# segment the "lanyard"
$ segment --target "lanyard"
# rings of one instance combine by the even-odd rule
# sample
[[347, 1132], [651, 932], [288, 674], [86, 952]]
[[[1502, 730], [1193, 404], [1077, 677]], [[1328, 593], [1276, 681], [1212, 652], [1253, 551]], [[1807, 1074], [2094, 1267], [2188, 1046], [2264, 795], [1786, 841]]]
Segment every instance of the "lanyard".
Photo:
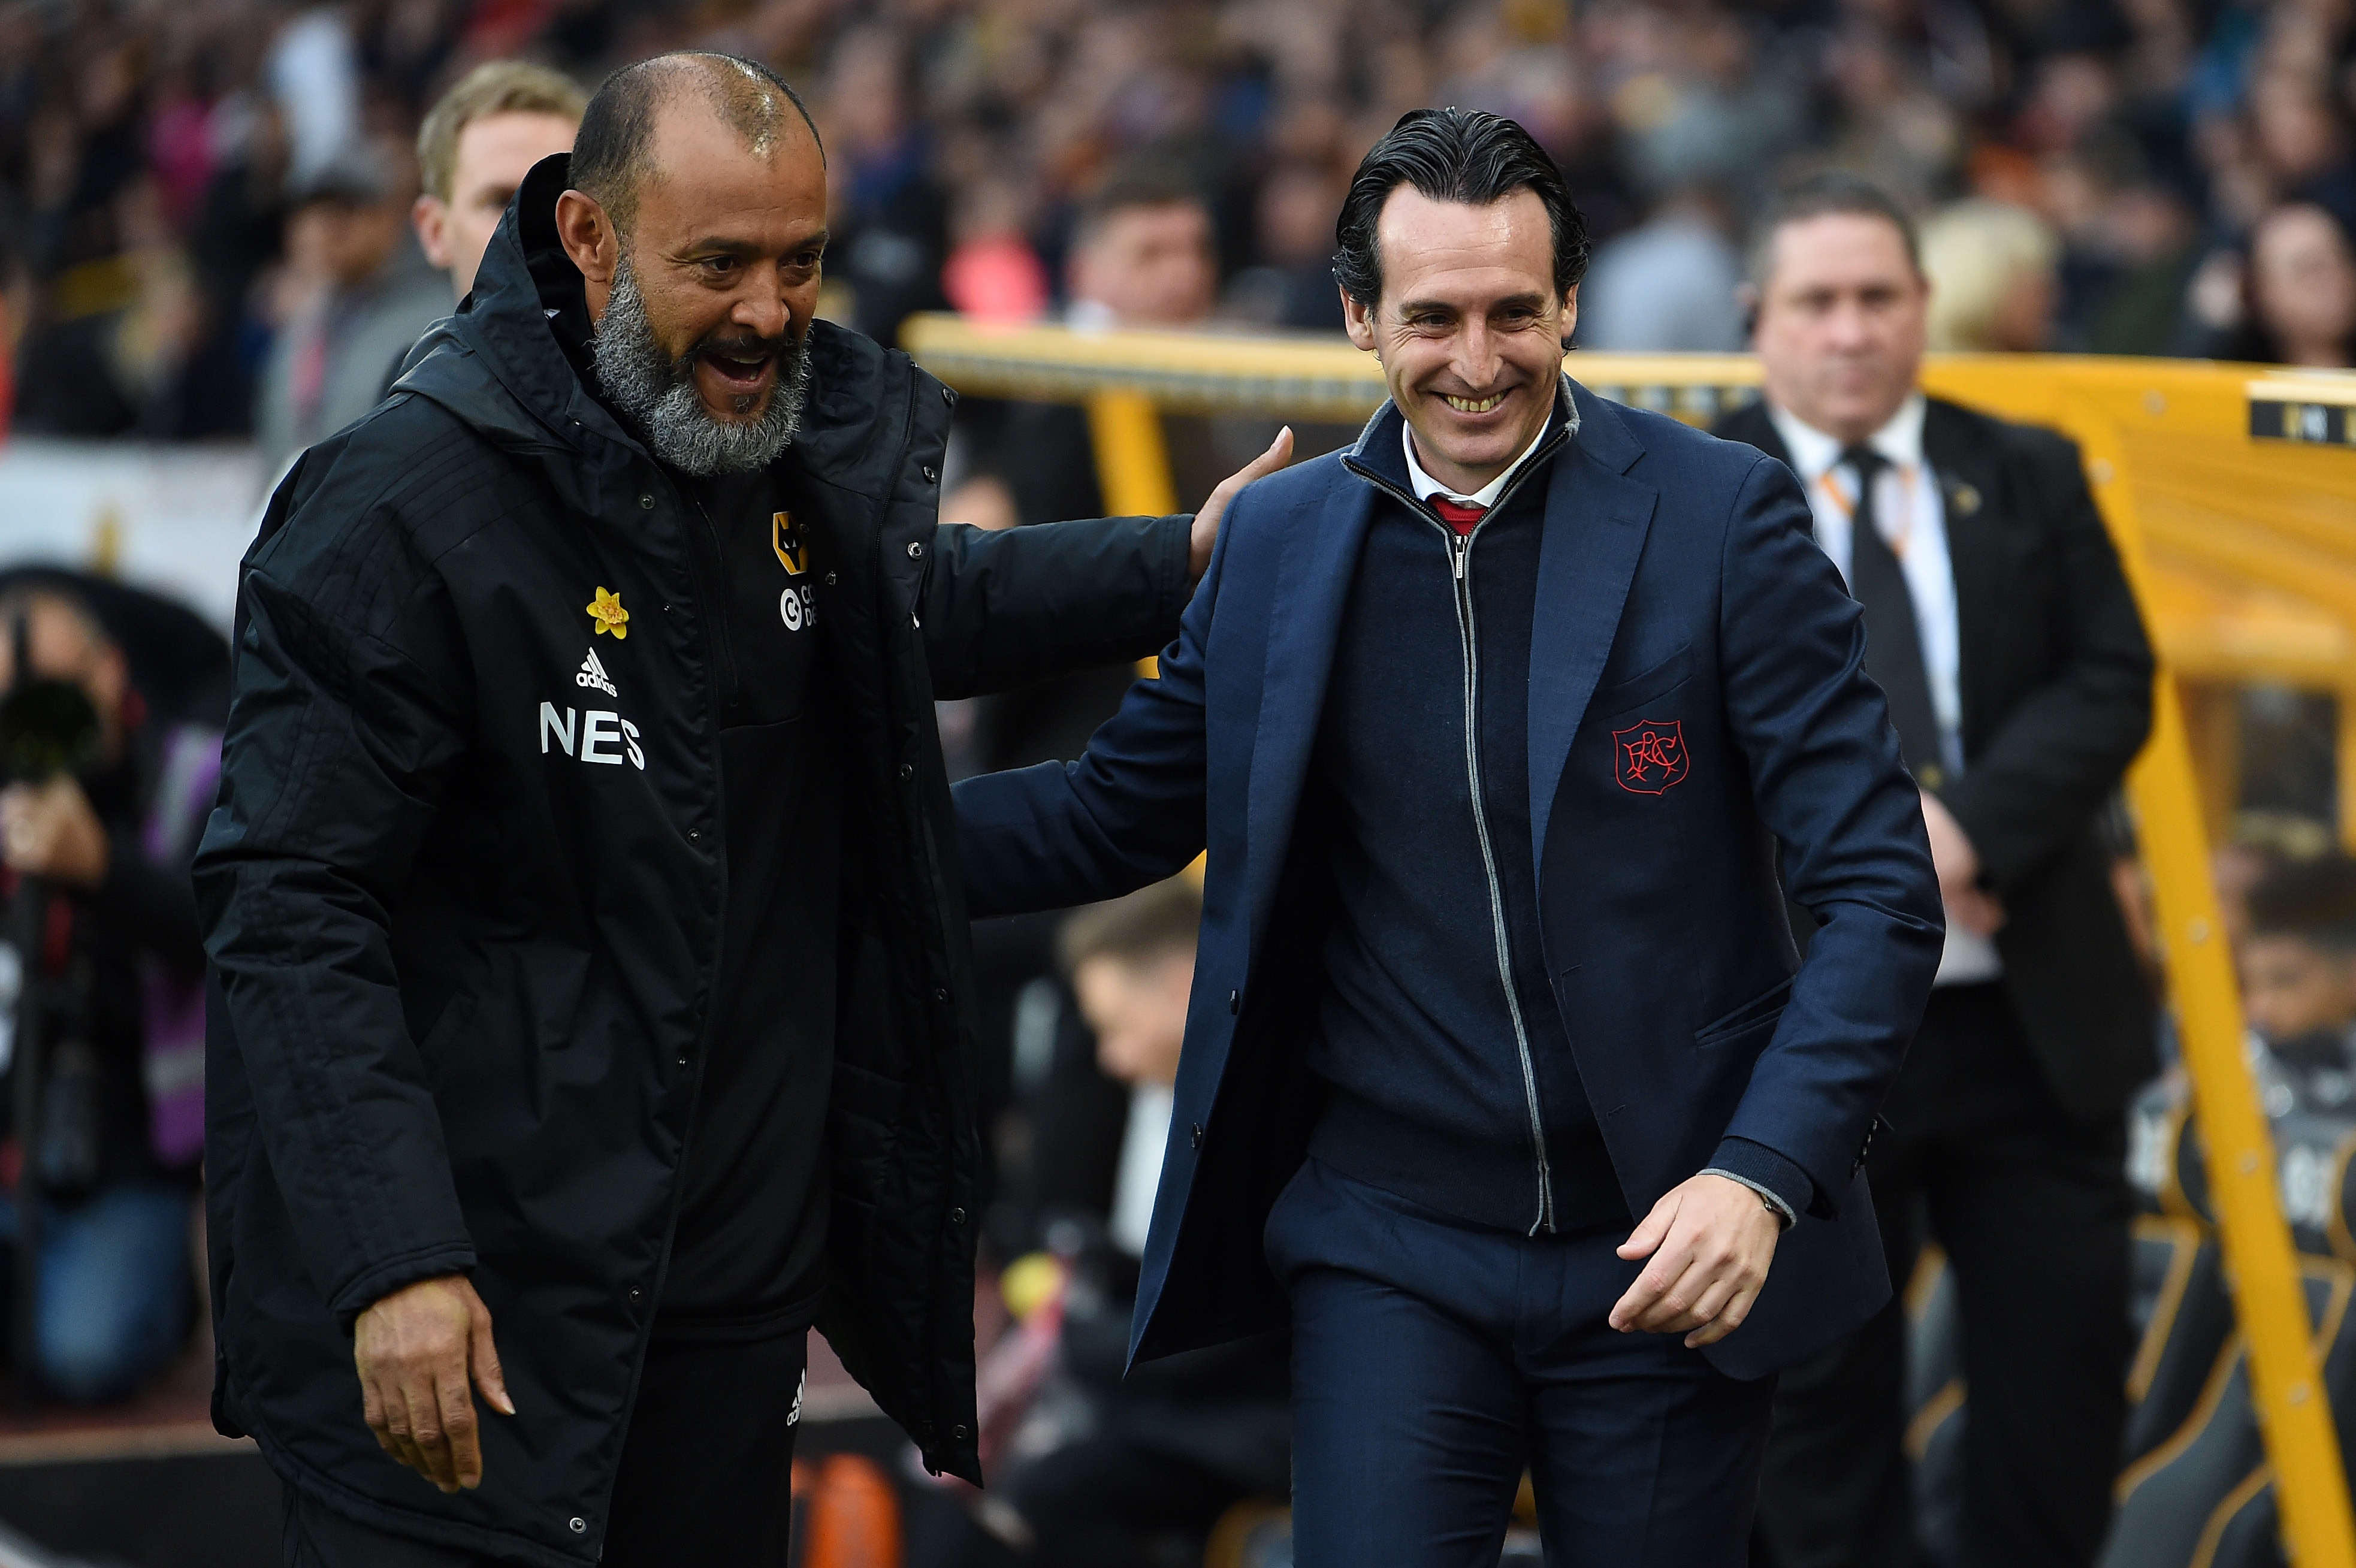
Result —
[[[1916, 489], [1920, 465], [1893, 463], [1890, 467], [1901, 478], [1904, 488], [1902, 521], [1895, 539], [1885, 532], [1884, 537], [1893, 553], [1902, 564], [1906, 557], [1918, 514]], [[1834, 474], [1844, 466], [1837, 460], [1821, 472], [1815, 483], [1853, 526], [1856, 514], [1856, 505], [1834, 481]]]

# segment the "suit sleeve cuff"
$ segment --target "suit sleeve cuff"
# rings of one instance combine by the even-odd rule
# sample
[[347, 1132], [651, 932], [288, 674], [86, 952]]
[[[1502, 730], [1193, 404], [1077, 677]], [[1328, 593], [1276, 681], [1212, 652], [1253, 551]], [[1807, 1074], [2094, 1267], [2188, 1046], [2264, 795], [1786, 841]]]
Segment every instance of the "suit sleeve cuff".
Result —
[[1764, 1145], [1744, 1138], [1730, 1136], [1723, 1139], [1704, 1173], [1729, 1178], [1757, 1192], [1782, 1218], [1786, 1228], [1811, 1207], [1815, 1195], [1815, 1185], [1801, 1167]]
[[1192, 572], [1193, 531], [1194, 513], [1174, 514], [1161, 520], [1163, 540], [1163, 578], [1166, 612], [1172, 618], [1183, 614], [1196, 583]]

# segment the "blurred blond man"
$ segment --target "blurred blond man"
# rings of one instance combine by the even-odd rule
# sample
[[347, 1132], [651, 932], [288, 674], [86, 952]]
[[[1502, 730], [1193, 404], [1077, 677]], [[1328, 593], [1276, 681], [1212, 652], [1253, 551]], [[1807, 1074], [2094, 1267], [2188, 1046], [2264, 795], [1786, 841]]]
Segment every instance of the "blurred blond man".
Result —
[[422, 249], [432, 263], [450, 275], [454, 299], [464, 301], [501, 215], [530, 168], [542, 157], [571, 151], [587, 97], [572, 79], [530, 61], [490, 61], [469, 71], [434, 105], [420, 126], [416, 150], [423, 189], [410, 215]]

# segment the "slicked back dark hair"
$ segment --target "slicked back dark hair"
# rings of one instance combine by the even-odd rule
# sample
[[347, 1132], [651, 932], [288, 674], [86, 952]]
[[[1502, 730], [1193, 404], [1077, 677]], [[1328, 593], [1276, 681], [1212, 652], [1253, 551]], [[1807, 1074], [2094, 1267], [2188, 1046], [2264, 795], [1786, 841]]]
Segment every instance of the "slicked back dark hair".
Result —
[[1785, 226], [1836, 213], [1886, 220], [1898, 232], [1914, 272], [1922, 273], [1917, 226], [1904, 207], [1879, 185], [1860, 176], [1840, 170], [1828, 170], [1808, 177], [1775, 194], [1754, 225], [1748, 263], [1748, 279], [1754, 290], [1763, 294], [1772, 275], [1777, 238]]
[[1552, 238], [1555, 281], [1558, 295], [1566, 298], [1585, 274], [1590, 250], [1586, 225], [1552, 158], [1520, 124], [1508, 118], [1481, 111], [1449, 108], [1409, 111], [1368, 151], [1353, 179], [1337, 220], [1333, 272], [1342, 287], [1370, 311], [1379, 300], [1382, 275], [1376, 230], [1382, 209], [1395, 188], [1407, 184], [1431, 199], [1486, 207], [1524, 188], [1537, 194], [1547, 212]]
[[681, 51], [651, 58], [616, 70], [605, 79], [584, 109], [569, 166], [572, 185], [598, 202], [616, 226], [626, 230], [634, 216], [638, 190], [649, 171], [648, 155], [658, 112], [680, 93], [699, 93], [720, 117], [755, 148], [776, 133], [779, 96], [798, 113], [816, 143], [819, 135], [805, 102], [781, 76], [759, 61], [712, 52]]

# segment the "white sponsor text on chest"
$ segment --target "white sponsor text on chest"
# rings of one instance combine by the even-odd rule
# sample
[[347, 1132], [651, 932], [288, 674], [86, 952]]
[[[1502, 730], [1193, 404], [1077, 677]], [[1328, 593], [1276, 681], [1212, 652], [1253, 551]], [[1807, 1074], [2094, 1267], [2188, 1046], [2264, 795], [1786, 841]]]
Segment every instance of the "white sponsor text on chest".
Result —
[[553, 703], [541, 702], [538, 715], [539, 749], [542, 755], [550, 754], [552, 742], [565, 755], [584, 763], [619, 765], [626, 762], [641, 771], [647, 767], [637, 727], [613, 710], [593, 709], [582, 712], [569, 706], [560, 710]]

